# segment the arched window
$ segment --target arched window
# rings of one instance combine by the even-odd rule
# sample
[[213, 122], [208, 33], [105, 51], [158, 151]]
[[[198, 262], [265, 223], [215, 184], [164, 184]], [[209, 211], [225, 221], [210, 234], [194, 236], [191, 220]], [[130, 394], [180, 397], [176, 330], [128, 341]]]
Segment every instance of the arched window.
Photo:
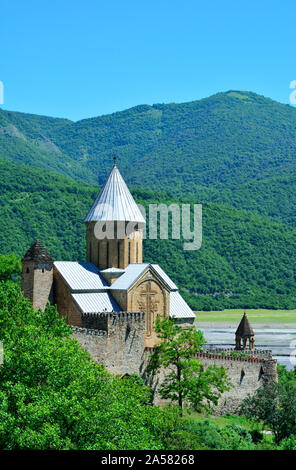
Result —
[[26, 273], [29, 273], [30, 271], [28, 267], [27, 266]]

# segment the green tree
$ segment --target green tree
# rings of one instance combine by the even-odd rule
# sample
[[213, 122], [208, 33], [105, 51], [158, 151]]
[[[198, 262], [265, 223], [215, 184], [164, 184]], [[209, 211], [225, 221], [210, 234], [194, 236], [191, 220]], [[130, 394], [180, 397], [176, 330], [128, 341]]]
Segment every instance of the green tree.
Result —
[[164, 449], [164, 442], [168, 441], [178, 419], [177, 413], [171, 410], [146, 405], [150, 396], [150, 389], [142, 385], [138, 377], [128, 377], [123, 380], [119, 377], [108, 373], [104, 366], [92, 361], [90, 356], [71, 336], [72, 328], [58, 317], [56, 309], [48, 305], [44, 313], [34, 311], [28, 299], [24, 298], [17, 284], [10, 282], [0, 282], [0, 339], [4, 345], [4, 362], [0, 369], [0, 449], [78, 449], [85, 450]]
[[278, 443], [282, 440], [296, 435], [296, 382], [286, 380], [282, 383], [278, 383], [274, 382], [259, 388], [254, 395], [246, 398], [241, 405], [240, 412], [247, 417], [263, 421], [265, 426], [269, 427], [272, 431], [275, 437], [275, 441]]
[[206, 409], [209, 411], [211, 404], [217, 404], [219, 398], [224, 391], [229, 390], [230, 382], [224, 368], [215, 365], [205, 368], [197, 359], [193, 357], [196, 352], [200, 351], [205, 340], [201, 332], [196, 330], [195, 327], [184, 328], [178, 325], [171, 319], [165, 317], [156, 319], [155, 330], [159, 339], [159, 344], [155, 346], [154, 350], [150, 358], [147, 370], [148, 374], [152, 374], [157, 372], [161, 368], [167, 369], [164, 380], [159, 389], [159, 392], [162, 398], [177, 402], [181, 417], [183, 413], [184, 404], [197, 410]]
[[21, 271], [21, 264], [20, 257], [13, 253], [9, 254], [1, 254], [0, 257], [0, 280], [5, 280], [3, 281], [9, 280], [11, 279], [13, 274], [19, 274]]

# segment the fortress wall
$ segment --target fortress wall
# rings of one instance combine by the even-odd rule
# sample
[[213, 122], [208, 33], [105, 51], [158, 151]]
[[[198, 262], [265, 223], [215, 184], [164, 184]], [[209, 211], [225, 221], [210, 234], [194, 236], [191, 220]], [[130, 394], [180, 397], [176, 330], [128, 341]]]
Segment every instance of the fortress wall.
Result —
[[[222, 415], [228, 413], [236, 413], [237, 409], [245, 398], [250, 394], [251, 396], [261, 386], [273, 380], [277, 381], [277, 361], [266, 359], [248, 359], [228, 356], [224, 356], [204, 353], [198, 353], [194, 356], [206, 367], [214, 365], [225, 368], [228, 376], [231, 380], [232, 388], [228, 391], [224, 392], [221, 397], [217, 406], [213, 407], [214, 413]], [[165, 375], [169, 373], [170, 369], [162, 370], [153, 377], [147, 377], [145, 373], [145, 369], [148, 363], [151, 352], [151, 348], [146, 348], [144, 355], [141, 373], [147, 384], [152, 387], [154, 398], [153, 400], [155, 404], [167, 404], [167, 401], [162, 399], [158, 393], [158, 389], [164, 379]]]
[[277, 380], [277, 360], [253, 359], [249, 359], [229, 357], [230, 356], [222, 358], [218, 356], [202, 354], [199, 357], [197, 354], [197, 359], [206, 367], [214, 365], [225, 368], [228, 376], [230, 376], [232, 388], [228, 391], [224, 392], [219, 401], [218, 405], [215, 409], [215, 414], [235, 413], [237, 409], [245, 398], [249, 395], [253, 395], [256, 390], [271, 380]]
[[[106, 325], [106, 329], [80, 328], [74, 327], [73, 335], [83, 347], [89, 351], [93, 360], [104, 365], [110, 373], [122, 375], [135, 373], [142, 376], [146, 384], [151, 387], [153, 395], [153, 403], [157, 405], [168, 403], [160, 397], [158, 390], [164, 379], [165, 375], [169, 373], [169, 369], [162, 369], [152, 377], [147, 375], [146, 370], [150, 355], [154, 348], [144, 348], [145, 313], [133, 313], [121, 312], [119, 313], [108, 313], [100, 314], [99, 324]], [[213, 365], [224, 367], [231, 381], [232, 388], [221, 396], [218, 405], [213, 410], [215, 414], [236, 413], [239, 406], [246, 397], [253, 394], [260, 387], [273, 380], [277, 381], [277, 361], [271, 359], [268, 351], [261, 354], [261, 350], [257, 350], [257, 357], [251, 358], [235, 357], [228, 355], [235, 350], [224, 351], [226, 355], [212, 354], [219, 351], [212, 350], [211, 352], [204, 352], [196, 353], [195, 357], [205, 368]]]
[[101, 314], [101, 317], [107, 319], [107, 329], [103, 330], [83, 328], [74, 328], [73, 336], [77, 339], [81, 346], [89, 351], [93, 360], [99, 363], [104, 364], [109, 372], [122, 375], [135, 373], [139, 374], [140, 366], [144, 349], [145, 314], [139, 313], [119, 312], [121, 313], [111, 313]]
[[124, 312], [116, 314], [109, 314], [108, 319], [108, 344], [107, 348], [108, 352], [108, 359], [106, 363], [106, 366], [109, 371], [116, 374], [132, 374], [134, 373], [139, 374], [139, 370], [142, 359], [142, 356], [144, 348], [145, 324], [145, 314], [137, 312], [130, 313]]
[[73, 327], [73, 336], [79, 342], [83, 349], [85, 349], [90, 353], [93, 360], [99, 363], [104, 364], [106, 363], [107, 345], [107, 331], [89, 329], [87, 328]]

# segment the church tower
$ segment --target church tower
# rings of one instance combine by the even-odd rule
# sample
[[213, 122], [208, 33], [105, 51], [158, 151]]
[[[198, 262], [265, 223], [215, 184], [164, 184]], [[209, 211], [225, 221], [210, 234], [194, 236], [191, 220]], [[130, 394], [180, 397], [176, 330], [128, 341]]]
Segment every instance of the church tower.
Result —
[[41, 244], [39, 240], [36, 240], [25, 254], [22, 260], [22, 270], [21, 287], [25, 297], [29, 298], [32, 303], [34, 310], [40, 309], [44, 310], [48, 300], [52, 302], [53, 291], [52, 293], [53, 285], [53, 260], [45, 247]]
[[84, 221], [86, 228], [86, 245], [87, 261], [92, 263], [101, 270], [110, 269], [125, 269], [130, 263], [142, 263], [142, 229], [145, 223], [145, 220], [122, 177], [117, 167], [115, 157], [114, 160], [114, 165], [110, 174]]

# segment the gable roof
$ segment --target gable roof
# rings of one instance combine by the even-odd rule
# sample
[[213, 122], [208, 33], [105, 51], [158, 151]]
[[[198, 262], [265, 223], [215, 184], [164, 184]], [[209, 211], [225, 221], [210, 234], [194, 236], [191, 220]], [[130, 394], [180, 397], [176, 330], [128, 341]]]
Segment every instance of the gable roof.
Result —
[[45, 248], [39, 240], [36, 240], [27, 251], [22, 259], [22, 261], [34, 261], [40, 263], [51, 263], [54, 261], [53, 260], [46, 248]]
[[98, 195], [83, 222], [98, 221], [128, 221], [142, 223], [146, 223], [135, 201], [121, 175], [116, 165], [115, 164], [105, 184]]
[[128, 265], [125, 269], [123, 274], [110, 286], [110, 289], [117, 290], [128, 290], [136, 281], [149, 266], [153, 272], [162, 280], [169, 290], [178, 290], [177, 286], [174, 283], [166, 273], [162, 269], [159, 265], [155, 264], [143, 263], [134, 263]]
[[85, 262], [55, 261], [54, 265], [70, 289], [72, 297], [82, 313], [120, 312], [121, 309], [112, 294], [112, 291], [121, 290], [128, 290], [148, 267], [166, 284], [170, 292], [170, 316], [176, 318], [196, 318], [194, 313], [180, 294], [177, 287], [165, 272], [158, 265], [146, 263], [138, 263], [130, 264], [123, 270], [113, 269], [124, 273], [110, 285], [106, 282], [98, 268], [93, 263]]
[[110, 287], [111, 290], [128, 290], [135, 282], [145, 270], [149, 265], [148, 263], [132, 263], [134, 264], [130, 264], [125, 268], [124, 272]]
[[100, 276], [99, 270], [94, 264], [87, 262], [72, 262], [56, 261], [54, 265], [72, 291], [106, 291], [109, 287], [107, 283], [101, 275]]
[[171, 291], [170, 294], [170, 317], [173, 318], [195, 318], [195, 314], [191, 309], [183, 298], [178, 291]]
[[254, 336], [254, 332], [248, 320], [246, 313], [245, 312], [238, 327], [236, 331], [236, 335], [242, 338], [252, 336]]
[[76, 293], [72, 294], [72, 297], [77, 304], [80, 309], [83, 313], [89, 313], [112, 312], [120, 312], [121, 310], [119, 306], [113, 297], [109, 293], [103, 292], [98, 293]]

